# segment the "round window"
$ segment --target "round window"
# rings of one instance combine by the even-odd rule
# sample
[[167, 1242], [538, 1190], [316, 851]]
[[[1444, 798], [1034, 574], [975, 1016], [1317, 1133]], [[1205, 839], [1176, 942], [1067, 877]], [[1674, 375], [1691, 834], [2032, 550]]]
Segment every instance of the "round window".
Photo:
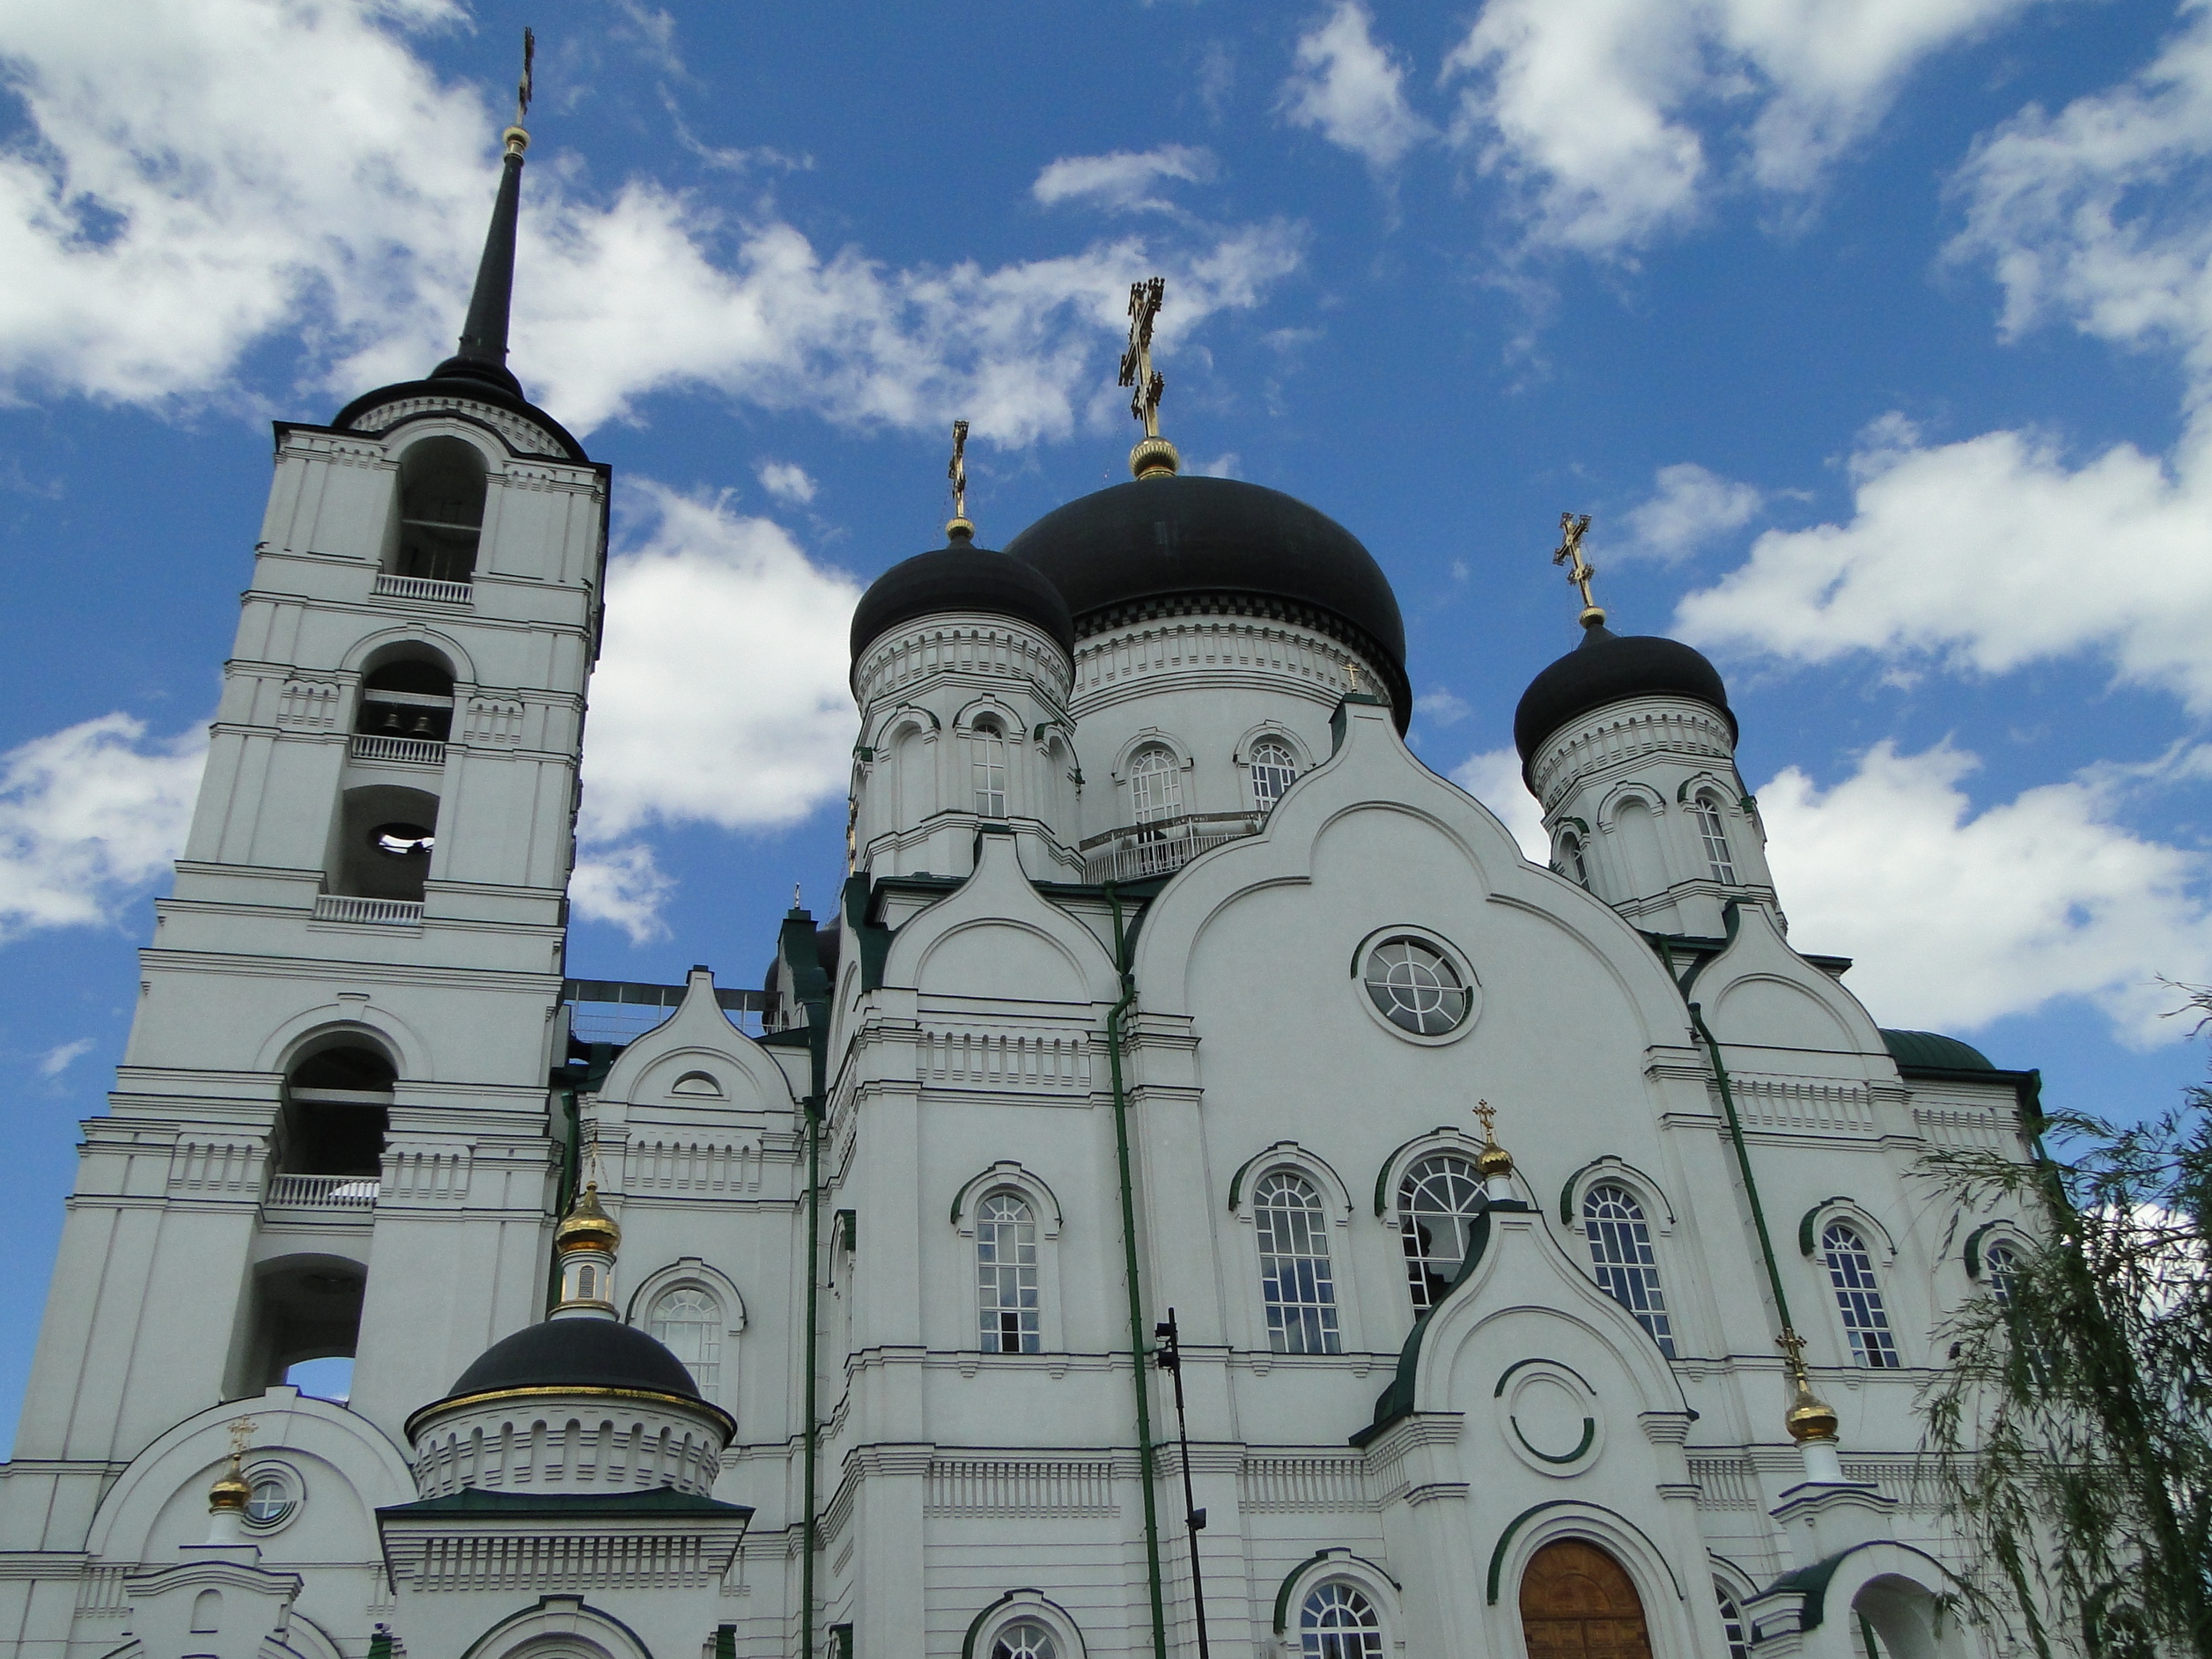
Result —
[[302, 1498], [301, 1484], [292, 1469], [274, 1464], [248, 1468], [246, 1478], [250, 1490], [243, 1516], [248, 1528], [258, 1532], [272, 1531], [284, 1526], [296, 1514]]
[[1375, 1009], [1394, 1026], [1419, 1036], [1438, 1036], [1453, 1031], [1466, 1021], [1473, 1000], [1468, 984], [1459, 969], [1441, 950], [1424, 940], [1403, 935], [1384, 939], [1369, 950], [1364, 970], [1364, 984]]

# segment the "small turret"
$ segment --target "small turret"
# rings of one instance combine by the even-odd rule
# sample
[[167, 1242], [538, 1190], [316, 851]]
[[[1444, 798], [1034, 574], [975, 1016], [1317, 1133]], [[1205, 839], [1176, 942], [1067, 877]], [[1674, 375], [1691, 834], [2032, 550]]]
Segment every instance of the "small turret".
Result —
[[615, 1264], [622, 1229], [600, 1204], [596, 1182], [587, 1183], [556, 1230], [554, 1246], [562, 1297], [551, 1316], [614, 1318], [617, 1316], [613, 1300]]

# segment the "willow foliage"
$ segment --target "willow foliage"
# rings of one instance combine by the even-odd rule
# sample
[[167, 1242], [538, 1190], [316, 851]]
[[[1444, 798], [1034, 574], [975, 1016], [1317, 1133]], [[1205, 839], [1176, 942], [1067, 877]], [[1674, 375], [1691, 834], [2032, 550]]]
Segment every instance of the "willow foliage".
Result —
[[[2025, 1124], [2040, 1155], [2026, 1165], [1993, 1151], [1943, 1150], [1924, 1159], [1921, 1170], [1971, 1215], [2017, 1220], [1993, 1263], [1985, 1250], [1984, 1290], [1948, 1322], [1950, 1364], [1923, 1394], [1927, 1446], [1949, 1506], [1971, 1543], [1968, 1598], [2022, 1634], [2039, 1655], [2080, 1653], [2101, 1659], [2212, 1658], [2212, 1276], [2206, 1228], [2212, 1207], [2212, 1087], [2198, 1085], [2175, 1108], [2137, 1127], [2061, 1111]], [[2212, 990], [2190, 991], [2192, 1009], [2212, 1021]]]

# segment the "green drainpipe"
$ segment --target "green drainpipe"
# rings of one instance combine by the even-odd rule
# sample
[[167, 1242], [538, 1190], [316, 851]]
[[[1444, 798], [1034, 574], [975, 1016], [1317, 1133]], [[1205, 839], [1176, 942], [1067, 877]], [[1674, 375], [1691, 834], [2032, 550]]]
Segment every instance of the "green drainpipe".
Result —
[[1108, 1014], [1107, 1033], [1123, 1225], [1131, 1350], [1145, 1520], [1148, 1582], [1155, 1659], [1167, 1659], [1168, 1648], [1158, 1514], [1153, 1472], [1154, 1442], [1151, 1426], [1147, 1368], [1150, 1354], [1143, 1316], [1125, 1094], [1121, 1059], [1124, 1020], [1135, 1003], [1137, 993], [1121, 904], [1116, 887], [1109, 881], [1103, 888], [1113, 915], [1117, 968], [1121, 982], [1121, 995]]
[[1719, 1089], [1730, 1138], [1752, 1213], [1764, 1263], [1784, 1332], [1794, 1334], [1794, 1328], [1765, 1216], [1720, 1045], [1703, 1020], [1700, 1003], [1687, 1002], [1692, 1028], [1704, 1046]]
[[802, 1568], [802, 1659], [812, 1659], [817, 1530], [817, 1500], [819, 1325], [818, 1318], [821, 1101], [818, 1094], [805, 1102], [807, 1119], [807, 1270], [803, 1479], [805, 1491]]

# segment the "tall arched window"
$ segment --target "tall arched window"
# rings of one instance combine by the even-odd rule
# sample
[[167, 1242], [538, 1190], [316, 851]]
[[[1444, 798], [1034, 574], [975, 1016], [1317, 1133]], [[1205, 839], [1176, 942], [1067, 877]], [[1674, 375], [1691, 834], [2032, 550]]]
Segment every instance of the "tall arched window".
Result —
[[1586, 1194], [1582, 1206], [1584, 1228], [1598, 1284], [1635, 1317], [1670, 1358], [1676, 1351], [1644, 1211], [1634, 1195], [1623, 1185], [1609, 1183], [1594, 1185]]
[[1983, 1265], [1986, 1281], [2000, 1306], [2009, 1308], [2013, 1301], [2017, 1279], [2021, 1265], [2019, 1254], [2015, 1246], [2007, 1242], [2001, 1241], [1990, 1245], [1983, 1254]]
[[1901, 1366], [1869, 1249], [1861, 1235], [1846, 1221], [1828, 1222], [1822, 1234], [1822, 1251], [1855, 1362], [1869, 1368], [1898, 1368]]
[[1271, 1349], [1279, 1353], [1340, 1353], [1340, 1341], [1326, 1230], [1326, 1215], [1320, 1198], [1307, 1182], [1289, 1171], [1277, 1170], [1262, 1178], [1255, 1191], [1253, 1207]]
[[1583, 845], [1579, 837], [1571, 833], [1563, 837], [1559, 844], [1561, 872], [1586, 888], [1589, 887], [1589, 878]]
[[976, 813], [986, 818], [1001, 819], [1006, 815], [1007, 744], [1004, 730], [995, 718], [986, 716], [975, 720], [970, 735], [971, 772]]
[[1154, 744], [1140, 749], [1130, 761], [1129, 775], [1134, 822], [1139, 825], [1154, 823], [1182, 815], [1181, 767], [1172, 751], [1164, 745]]
[[1471, 1161], [1455, 1155], [1439, 1154], [1422, 1159], [1409, 1169], [1400, 1187], [1401, 1242], [1405, 1257], [1413, 1309], [1417, 1316], [1433, 1308], [1456, 1278], [1466, 1257], [1470, 1227], [1484, 1206], [1482, 1180]]
[[1037, 1229], [1030, 1206], [1015, 1193], [1000, 1191], [986, 1197], [977, 1210], [977, 1236], [981, 1346], [985, 1352], [1035, 1353], [1041, 1348]]
[[487, 483], [483, 457], [471, 445], [457, 438], [443, 437], [426, 439], [409, 446], [400, 463], [401, 510], [395, 575], [461, 583], [472, 582], [486, 500]]
[[1288, 744], [1279, 738], [1262, 738], [1252, 746], [1249, 763], [1251, 787], [1256, 808], [1263, 812], [1269, 810], [1296, 779], [1296, 756]]
[[721, 1339], [725, 1318], [718, 1300], [700, 1287], [685, 1285], [673, 1287], [655, 1300], [649, 1318], [649, 1333], [683, 1362], [703, 1394], [711, 1397], [719, 1386]]
[[1714, 1583], [1729, 1659], [1750, 1659], [1750, 1650], [1745, 1623], [1739, 1606], [1727, 1583], [1715, 1578]]
[[1380, 1659], [1383, 1652], [1383, 1634], [1375, 1608], [1359, 1589], [1338, 1580], [1322, 1583], [1306, 1596], [1300, 1613], [1301, 1659]]
[[1727, 837], [1722, 806], [1717, 797], [1709, 792], [1700, 792], [1692, 801], [1692, 808], [1713, 880], [1728, 884], [1736, 883], [1736, 877]]
[[1058, 1646], [1048, 1628], [1035, 1619], [1023, 1619], [1004, 1627], [994, 1639], [992, 1648], [992, 1659], [1058, 1659]]

